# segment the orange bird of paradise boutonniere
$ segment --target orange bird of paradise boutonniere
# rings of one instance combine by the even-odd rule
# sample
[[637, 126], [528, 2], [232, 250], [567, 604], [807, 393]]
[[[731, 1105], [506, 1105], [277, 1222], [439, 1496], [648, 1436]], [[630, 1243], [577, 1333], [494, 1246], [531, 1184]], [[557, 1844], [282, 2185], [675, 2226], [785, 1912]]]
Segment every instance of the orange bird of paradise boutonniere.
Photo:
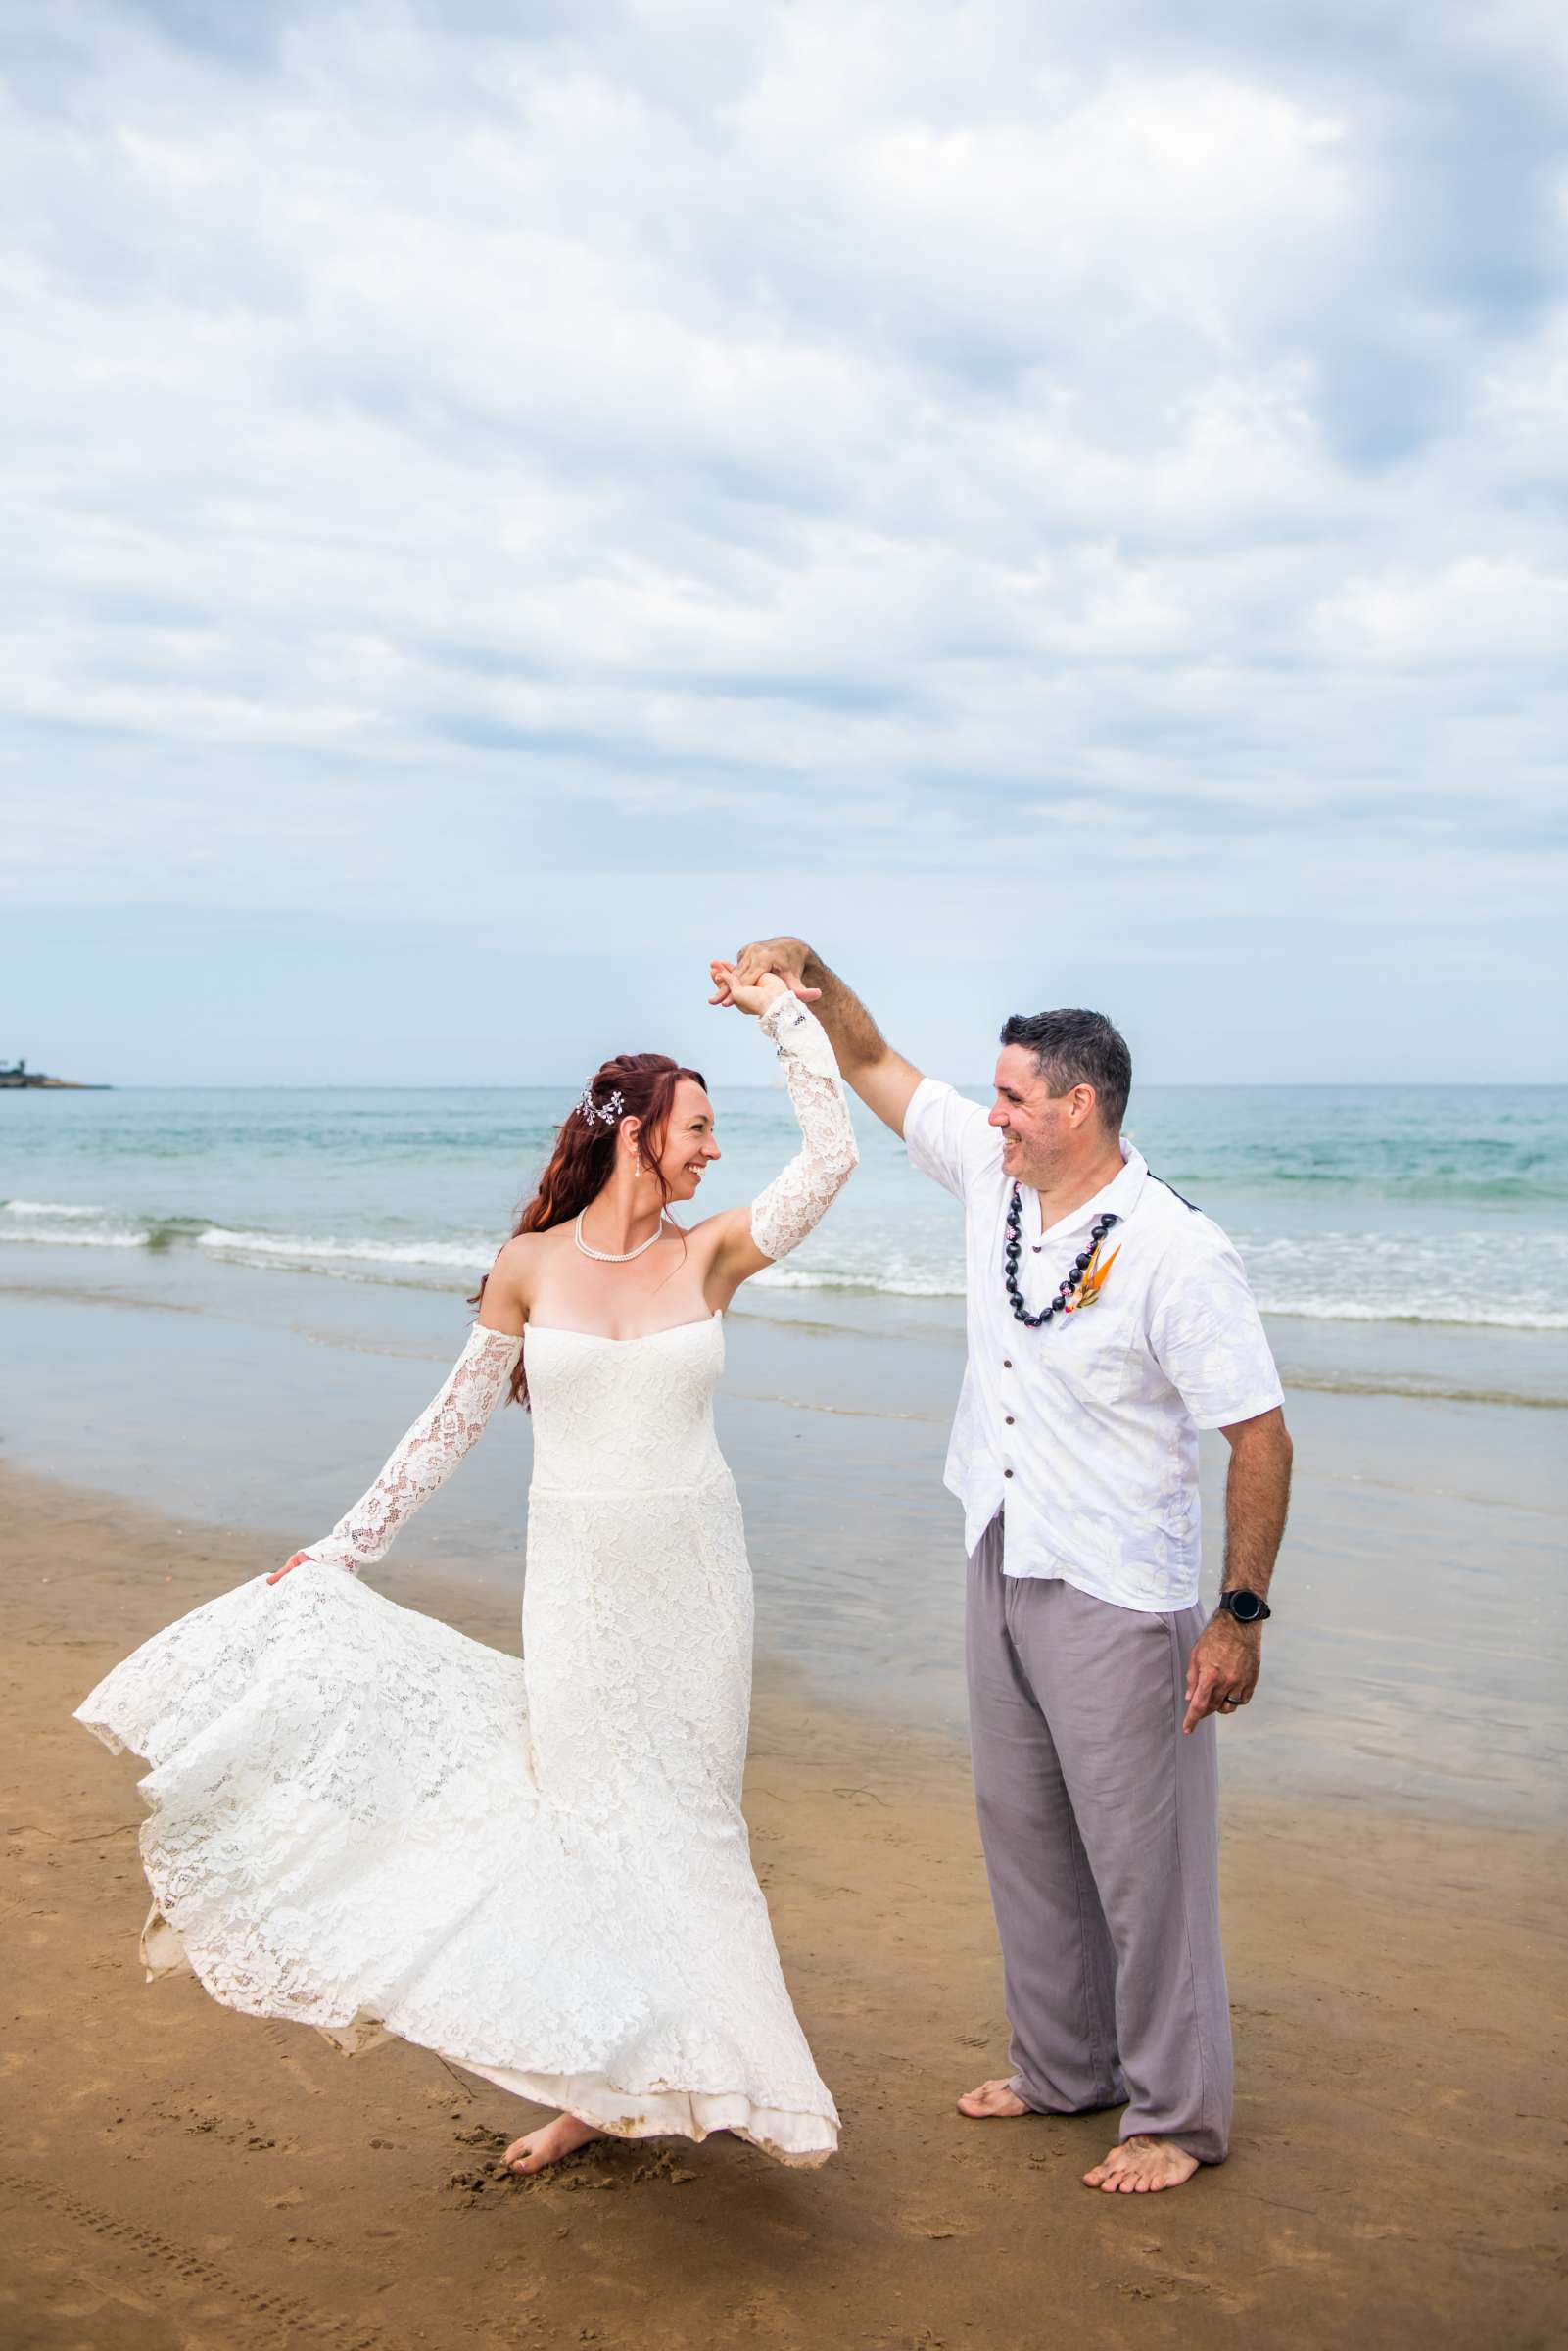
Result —
[[1119, 1252], [1119, 1243], [1102, 1263], [1098, 1243], [1089, 1266], [1085, 1271], [1078, 1293], [1065, 1311], [1069, 1315], [1095, 1303]]

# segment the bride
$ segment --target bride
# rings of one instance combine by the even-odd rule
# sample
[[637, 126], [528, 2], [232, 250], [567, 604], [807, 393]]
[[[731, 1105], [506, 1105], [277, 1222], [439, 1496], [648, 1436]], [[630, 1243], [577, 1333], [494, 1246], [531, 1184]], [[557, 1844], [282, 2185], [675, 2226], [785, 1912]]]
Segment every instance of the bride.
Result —
[[[723, 1312], [741, 1283], [807, 1236], [853, 1170], [857, 1151], [832, 1053], [815, 1016], [773, 975], [748, 987], [716, 964], [717, 997], [754, 1015], [778, 1050], [803, 1135], [802, 1150], [751, 1205], [681, 1229], [667, 1207], [693, 1197], [719, 1150], [703, 1080], [658, 1055], [606, 1062], [565, 1122], [537, 1192], [481, 1288], [479, 1318], [446, 1384], [332, 1535], [166, 1628], [108, 1675], [76, 1714], [104, 1743], [147, 1759], [142, 1853], [155, 1903], [142, 1945], [150, 1973], [188, 1966], [216, 1999], [247, 2013], [315, 2025], [349, 2047], [389, 2032], [559, 2114], [507, 2149], [513, 2169], [534, 2173], [595, 2135], [739, 2134], [788, 2165], [818, 2165], [835, 2149], [838, 2120], [788, 2000], [739, 1805], [749, 1700], [752, 1599], [739, 1504], [713, 1433], [710, 1400], [724, 1365]], [[508, 1392], [536, 1415], [521, 1661], [388, 1601], [356, 1579], [459, 1463]]]

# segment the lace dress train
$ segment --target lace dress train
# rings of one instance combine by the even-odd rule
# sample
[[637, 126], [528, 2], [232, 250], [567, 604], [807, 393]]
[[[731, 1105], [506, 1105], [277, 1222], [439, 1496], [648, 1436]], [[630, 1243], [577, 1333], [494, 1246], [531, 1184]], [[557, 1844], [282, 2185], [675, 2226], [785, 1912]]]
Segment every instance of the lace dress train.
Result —
[[[476, 1328], [441, 1393], [339, 1528], [274, 1588], [261, 1576], [173, 1623], [112, 1672], [77, 1711], [86, 1728], [148, 1760], [142, 1854], [156, 1905], [143, 1943], [150, 1972], [188, 1965], [216, 1998], [245, 2012], [315, 2025], [349, 2047], [390, 2032], [524, 2096], [630, 2137], [734, 2130], [788, 2164], [820, 2164], [836, 2146], [837, 2117], [790, 2005], [739, 1807], [750, 1688], [751, 1588], [738, 1498], [714, 1437], [711, 1405], [725, 1354], [717, 1316], [628, 1342], [536, 1326], [526, 1338], [535, 1432], [520, 1660], [381, 1597], [356, 1576], [461, 1459], [505, 1392], [521, 1342]], [[803, 1150], [751, 1210], [758, 1246], [779, 1257], [808, 1232], [854, 1166], [854, 1143], [828, 1040], [804, 1007], [782, 997], [766, 1012], [804, 1129]]]

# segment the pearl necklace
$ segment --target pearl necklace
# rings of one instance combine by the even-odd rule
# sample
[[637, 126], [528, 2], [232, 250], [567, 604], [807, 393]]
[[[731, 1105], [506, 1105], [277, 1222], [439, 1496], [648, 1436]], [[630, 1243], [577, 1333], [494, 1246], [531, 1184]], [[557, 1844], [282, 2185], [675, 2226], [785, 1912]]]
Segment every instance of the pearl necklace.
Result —
[[597, 1262], [623, 1264], [639, 1258], [660, 1238], [667, 1219], [665, 1212], [661, 1210], [659, 1223], [654, 1231], [643, 1243], [626, 1253], [613, 1253], [600, 1250], [588, 1243], [584, 1237], [583, 1228], [586, 1210], [580, 1213], [574, 1223], [574, 1237], [577, 1248], [584, 1255]]

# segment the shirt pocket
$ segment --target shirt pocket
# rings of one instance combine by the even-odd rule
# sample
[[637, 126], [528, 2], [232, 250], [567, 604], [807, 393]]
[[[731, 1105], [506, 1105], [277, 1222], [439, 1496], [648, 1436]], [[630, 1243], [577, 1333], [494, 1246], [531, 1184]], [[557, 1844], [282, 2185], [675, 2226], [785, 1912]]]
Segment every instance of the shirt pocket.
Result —
[[1122, 1402], [1137, 1386], [1138, 1369], [1136, 1357], [1141, 1330], [1129, 1298], [1114, 1299], [1109, 1289], [1092, 1304], [1056, 1320], [1042, 1336], [1052, 1348], [1051, 1368], [1077, 1400], [1087, 1408]]

